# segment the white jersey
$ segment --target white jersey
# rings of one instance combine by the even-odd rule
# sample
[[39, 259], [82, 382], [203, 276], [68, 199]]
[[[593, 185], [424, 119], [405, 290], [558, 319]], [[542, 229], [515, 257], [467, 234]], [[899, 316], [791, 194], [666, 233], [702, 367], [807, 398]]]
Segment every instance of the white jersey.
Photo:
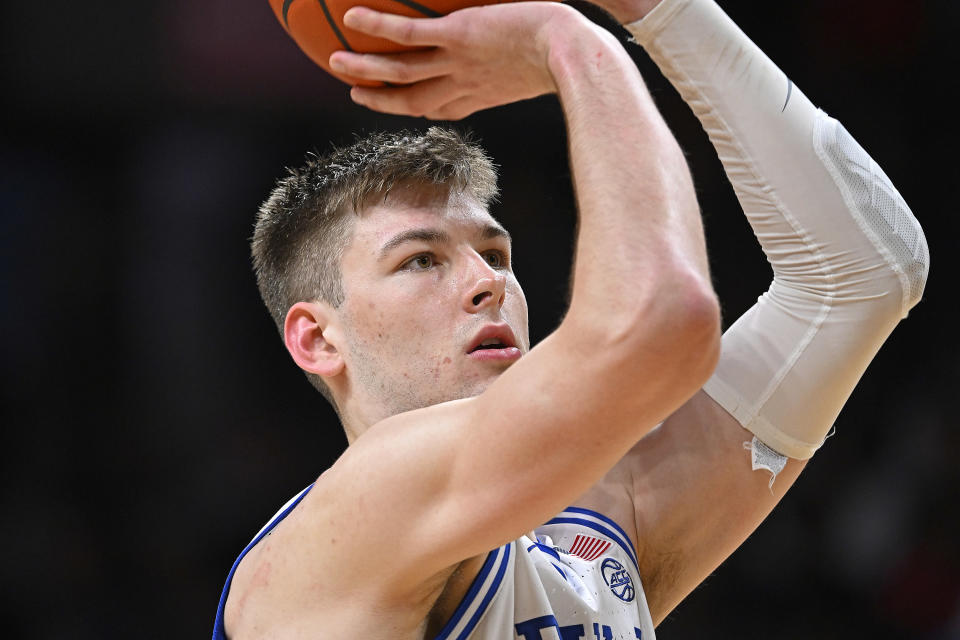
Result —
[[[654, 627], [640, 582], [636, 555], [627, 535], [617, 524], [602, 514], [582, 508], [570, 507], [533, 532], [536, 540], [526, 535], [489, 552], [481, 569], [456, 611], [435, 640], [655, 640]], [[293, 510], [307, 492], [309, 487], [280, 510], [244, 550], [231, 569], [221, 598], [213, 635], [213, 640], [226, 640], [223, 622], [223, 611], [235, 569], [246, 553]]]

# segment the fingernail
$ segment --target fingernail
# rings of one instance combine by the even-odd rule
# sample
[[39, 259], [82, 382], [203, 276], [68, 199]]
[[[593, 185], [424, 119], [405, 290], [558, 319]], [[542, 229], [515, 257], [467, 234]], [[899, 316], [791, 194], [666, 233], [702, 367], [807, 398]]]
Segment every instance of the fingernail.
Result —
[[339, 71], [345, 71], [345, 66], [340, 56], [335, 53], [329, 58], [329, 63], [332, 69]]
[[353, 23], [355, 17], [359, 15], [359, 11], [357, 7], [353, 7], [348, 9], [343, 18], [344, 25], [351, 26], [349, 23]]

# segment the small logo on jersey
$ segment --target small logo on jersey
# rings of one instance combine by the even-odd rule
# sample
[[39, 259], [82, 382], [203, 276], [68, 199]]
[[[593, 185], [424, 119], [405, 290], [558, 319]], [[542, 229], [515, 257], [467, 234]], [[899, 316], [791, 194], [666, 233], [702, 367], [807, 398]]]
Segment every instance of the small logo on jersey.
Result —
[[622, 564], [612, 558], [606, 558], [601, 565], [601, 572], [606, 583], [609, 587], [614, 595], [625, 602], [632, 602], [635, 596], [635, 590], [629, 574]]
[[597, 538], [578, 534], [567, 553], [580, 557], [585, 560], [592, 561], [598, 558], [611, 547], [611, 542]]
[[789, 78], [787, 78], [787, 92], [785, 102], [782, 108], [781, 112], [783, 113], [791, 97], [792, 91], [792, 80]]

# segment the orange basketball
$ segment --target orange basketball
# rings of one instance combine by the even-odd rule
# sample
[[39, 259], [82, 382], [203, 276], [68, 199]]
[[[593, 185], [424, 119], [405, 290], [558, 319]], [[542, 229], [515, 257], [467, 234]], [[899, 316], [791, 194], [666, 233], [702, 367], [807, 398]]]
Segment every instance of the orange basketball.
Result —
[[382, 39], [367, 36], [343, 26], [343, 17], [347, 10], [354, 6], [363, 6], [379, 11], [414, 17], [438, 17], [461, 8], [498, 3], [506, 0], [422, 0], [425, 4], [409, 0], [270, 0], [271, 7], [284, 28], [302, 50], [317, 64], [336, 77], [351, 85], [359, 84], [368, 86], [381, 84], [357, 79], [332, 71], [328, 63], [329, 56], [336, 50], [346, 50], [367, 53], [399, 52], [414, 49]]

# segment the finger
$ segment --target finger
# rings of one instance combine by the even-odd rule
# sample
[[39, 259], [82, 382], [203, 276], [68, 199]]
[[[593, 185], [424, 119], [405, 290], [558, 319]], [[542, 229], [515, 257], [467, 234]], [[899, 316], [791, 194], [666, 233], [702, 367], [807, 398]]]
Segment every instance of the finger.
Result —
[[450, 121], [463, 119], [479, 110], [484, 106], [478, 102], [475, 96], [467, 95], [444, 105], [433, 111], [425, 114], [425, 117], [432, 120], [446, 120]]
[[437, 49], [424, 51], [383, 54], [365, 54], [342, 51], [334, 52], [329, 59], [330, 66], [334, 71], [365, 80], [377, 80], [397, 84], [408, 84], [448, 74], [450, 70], [449, 65]]
[[418, 18], [411, 18], [393, 14], [382, 13], [365, 7], [353, 7], [345, 13], [343, 20], [345, 26], [369, 35], [386, 39], [400, 44], [412, 46], [434, 46], [442, 44], [443, 40], [440, 36], [437, 21], [442, 19]]
[[357, 103], [379, 112], [420, 117], [464, 96], [465, 90], [453, 82], [449, 76], [436, 77], [405, 87], [388, 87], [384, 88], [356, 87], [351, 88], [351, 98]]

